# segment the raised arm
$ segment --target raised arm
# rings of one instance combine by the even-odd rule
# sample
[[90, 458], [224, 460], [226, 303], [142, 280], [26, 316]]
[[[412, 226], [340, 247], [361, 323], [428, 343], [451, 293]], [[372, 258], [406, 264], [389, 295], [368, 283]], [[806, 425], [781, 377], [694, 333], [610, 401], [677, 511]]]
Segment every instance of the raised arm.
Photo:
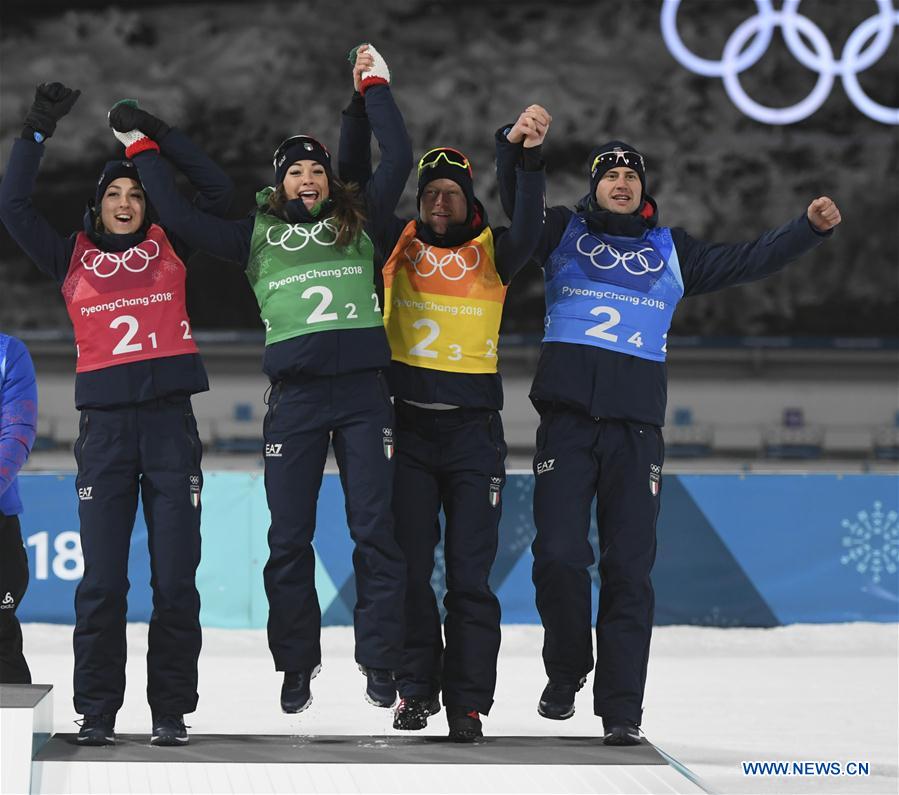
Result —
[[511, 226], [496, 236], [496, 266], [502, 282], [507, 285], [531, 258], [543, 237], [545, 218], [545, 171], [539, 148], [548, 129], [550, 119], [546, 113], [547, 120], [540, 130], [528, 128], [524, 134], [525, 144], [520, 166], [516, 168], [514, 206], [515, 210]]
[[366, 115], [380, 149], [380, 162], [365, 188], [367, 208], [373, 227], [383, 229], [389, 225], [404, 190], [412, 165], [412, 147], [402, 116], [394, 100], [388, 83], [390, 78], [388, 69], [382, 58], [372, 46], [368, 45], [366, 52], [374, 57], [373, 68], [361, 75], [360, 90], [364, 98]]
[[[134, 100], [123, 100], [115, 104], [108, 114], [109, 125], [119, 131], [139, 131], [149, 140], [157, 143], [161, 151], [188, 179], [198, 192], [194, 200], [200, 210], [217, 216], [224, 216], [230, 205], [234, 189], [233, 183], [220, 167], [186, 136], [176, 128], [172, 128], [162, 120], [137, 106]], [[141, 145], [141, 137], [125, 132], [125, 141], [120, 137], [127, 146]]]
[[839, 210], [834, 202], [827, 197], [820, 197], [812, 202], [806, 212], [778, 228], [767, 231], [753, 241], [733, 244], [712, 244], [692, 238], [682, 229], [672, 229], [672, 235], [678, 254], [686, 295], [695, 295], [758, 280], [777, 272], [802, 255], [815, 248], [831, 236], [833, 228], [841, 221]]
[[126, 147], [125, 153], [127, 158], [156, 144], [164, 155], [183, 173], [197, 190], [194, 201], [199, 209], [212, 215], [224, 216], [231, 204], [231, 199], [234, 194], [234, 184], [224, 171], [180, 130], [171, 127], [158, 117], [138, 107], [134, 100], [126, 99], [116, 103], [108, 113], [109, 126], [119, 132], [116, 136]]
[[[204, 211], [184, 198], [177, 189], [168, 163], [161, 157], [159, 144], [142, 129], [129, 126], [137, 121], [163, 137], [171, 135], [168, 126], [148, 113], [138, 110], [132, 100], [118, 102], [107, 116], [114, 135], [125, 147], [125, 154], [137, 167], [143, 186], [155, 208], [166, 231], [191, 248], [203, 250], [215, 256], [246, 266], [254, 220], [229, 221], [221, 219]], [[182, 165], [194, 172], [204, 170], [210, 160], [192, 144], [181, 148]]]
[[[405, 224], [393, 214], [403, 190], [412, 161], [411, 147], [401, 115], [390, 97], [381, 97], [381, 105], [393, 106], [375, 110], [387, 141], [380, 140], [383, 167], [385, 155], [388, 159], [386, 170], [378, 170], [378, 182], [373, 185], [371, 146], [372, 126], [368, 118], [367, 102], [378, 104], [377, 91], [389, 81], [389, 71], [380, 54], [369, 44], [361, 44], [350, 53], [353, 69], [354, 97], [342, 115], [338, 160], [341, 178], [356, 181], [365, 191], [369, 218], [366, 227], [380, 256], [385, 257], [390, 253]], [[372, 88], [376, 90], [375, 100], [365, 98]]]
[[0, 337], [0, 498], [5, 493], [27, 459], [33, 445], [36, 433], [37, 409], [37, 390], [34, 368], [29, 354], [24, 344], [14, 337]]
[[38, 86], [20, 138], [14, 141], [4, 178], [0, 183], [0, 218], [15, 241], [34, 262], [40, 270], [61, 284], [65, 278], [74, 244], [72, 240], [61, 237], [33, 205], [31, 200], [40, 163], [45, 147], [43, 142], [53, 134], [57, 122], [72, 108], [80, 93], [57, 82]]
[[338, 147], [338, 177], [345, 182], [354, 182], [364, 189], [372, 175], [371, 144], [371, 128], [366, 114], [364, 98], [358, 91], [354, 91], [353, 97], [342, 113], [340, 135]]
[[254, 220], [250, 217], [236, 221], [225, 220], [204, 212], [188, 200], [177, 190], [169, 164], [153, 148], [133, 155], [133, 161], [138, 169], [142, 183], [165, 228], [170, 231], [192, 248], [202, 250], [217, 257], [237, 263], [245, 267], [248, 259]]
[[362, 44], [352, 50], [348, 57], [353, 66], [353, 81], [354, 91], [350, 102], [344, 110], [341, 117], [341, 126], [338, 150], [338, 176], [345, 182], [355, 182], [364, 189], [372, 175], [371, 146], [371, 129], [366, 112], [364, 98], [361, 90], [364, 73], [371, 72], [374, 65], [374, 57], [368, 50], [368, 45]]
[[[501, 201], [504, 210], [512, 221], [511, 231], [516, 228], [518, 219], [517, 201], [528, 193], [522, 191], [519, 180], [533, 173], [543, 173], [542, 145], [548, 131], [552, 118], [546, 110], [538, 105], [529, 105], [513, 125], [506, 125], [497, 130], [495, 137], [497, 177]], [[528, 258], [532, 258], [542, 266], [559, 243], [572, 213], [565, 207], [545, 207], [545, 184], [541, 189], [541, 217], [538, 236], [529, 255], [509, 277], [526, 264]], [[525, 218], [533, 219], [535, 211], [530, 203], [524, 210]], [[523, 229], [521, 240], [526, 240], [529, 233]]]

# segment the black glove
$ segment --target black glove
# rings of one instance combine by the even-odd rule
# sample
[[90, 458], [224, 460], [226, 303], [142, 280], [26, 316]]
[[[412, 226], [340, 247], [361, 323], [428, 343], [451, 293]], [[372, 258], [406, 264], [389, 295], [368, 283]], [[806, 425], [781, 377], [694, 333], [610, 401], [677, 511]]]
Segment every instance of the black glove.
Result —
[[110, 111], [108, 115], [109, 126], [119, 132], [128, 132], [134, 130], [138, 130], [157, 143], [172, 129], [162, 120], [126, 101], [119, 101]]
[[[80, 90], [73, 90], [58, 82], [40, 84], [36, 89], [34, 102], [25, 118], [23, 136], [37, 140], [42, 140], [51, 136], [55, 130], [57, 122], [69, 112], [81, 94]], [[34, 134], [40, 134], [40, 139]]]

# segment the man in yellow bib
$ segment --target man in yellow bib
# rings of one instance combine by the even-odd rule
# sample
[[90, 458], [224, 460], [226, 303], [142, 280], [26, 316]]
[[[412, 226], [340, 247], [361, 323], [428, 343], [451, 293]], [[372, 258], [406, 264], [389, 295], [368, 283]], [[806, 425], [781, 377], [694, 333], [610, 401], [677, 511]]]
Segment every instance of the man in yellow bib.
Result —
[[[446, 706], [450, 739], [468, 743], [482, 736], [481, 715], [487, 715], [493, 703], [500, 636], [500, 606], [487, 580], [496, 554], [506, 451], [500, 415], [503, 397], [497, 366], [498, 332], [508, 283], [530, 258], [543, 227], [544, 167], [538, 155], [519, 169], [516, 218], [511, 228], [490, 228], [484, 208], [474, 195], [471, 166], [464, 153], [442, 146], [426, 153], [418, 164], [418, 219], [402, 220], [392, 214], [372, 218], [372, 240], [384, 261], [384, 319], [391, 348], [390, 382], [396, 406], [396, 471], [393, 501], [397, 538], [407, 560], [406, 631], [402, 667], [394, 673], [401, 700], [395, 712], [395, 729], [420, 730], [440, 708], [440, 693]], [[345, 114], [340, 162], [363, 168], [370, 157], [366, 118]], [[442, 507], [445, 517], [446, 616], [442, 635], [437, 601], [430, 583], [441, 532], [439, 514]]]

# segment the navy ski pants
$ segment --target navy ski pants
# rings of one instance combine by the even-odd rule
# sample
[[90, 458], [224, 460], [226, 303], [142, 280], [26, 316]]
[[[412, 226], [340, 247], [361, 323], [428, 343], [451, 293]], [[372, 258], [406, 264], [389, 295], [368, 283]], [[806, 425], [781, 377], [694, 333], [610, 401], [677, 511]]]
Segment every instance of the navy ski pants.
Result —
[[393, 670], [399, 666], [403, 632], [402, 610], [405, 586], [405, 564], [395, 538], [390, 503], [394, 470], [393, 408], [383, 372], [368, 370], [335, 376], [311, 376], [301, 381], [278, 381], [272, 388], [264, 428], [265, 450], [265, 486], [271, 521], [268, 537], [270, 556], [264, 570], [264, 582], [269, 604], [268, 641], [277, 671], [305, 671], [321, 663], [320, 631], [321, 615], [315, 584], [315, 555], [311, 544], [316, 528], [316, 506], [330, 442], [333, 446], [345, 497], [347, 522], [355, 547], [353, 556], [356, 590], [354, 617], [356, 662], [366, 667]]
[[599, 570], [601, 582], [596, 629], [596, 661], [594, 681], [594, 713], [605, 718], [624, 719], [640, 725], [654, 609], [654, 594], [650, 578], [656, 551], [656, 532], [664, 448], [661, 431], [657, 426], [625, 421], [598, 419], [558, 405], [542, 410], [535, 459], [534, 517], [537, 533], [533, 546], [534, 561], [533, 574], [539, 611], [544, 628], [543, 662], [550, 681], [576, 682], [594, 668], [591, 634], [591, 567], [595, 563], [589, 540], [591, 502], [595, 499], [599, 539]]
[[31, 674], [24, 656], [21, 627], [16, 615], [16, 611], [25, 593], [29, 579], [28, 558], [23, 544], [18, 516], [0, 513], [0, 684], [31, 684]]
[[147, 525], [153, 607], [149, 625], [147, 664], [147, 698], [153, 713], [193, 713], [197, 703], [197, 664], [201, 645], [200, 602], [194, 579], [200, 556], [201, 445], [189, 397], [178, 397], [112, 409], [85, 409], [81, 412], [79, 437], [75, 445], [81, 541], [85, 567], [75, 598], [76, 622], [74, 633], [74, 703], [76, 711], [85, 715], [117, 712], [123, 702], [125, 686], [127, 593], [129, 589], [127, 566], [139, 492]]
[[[397, 673], [397, 685], [401, 697], [429, 696], [442, 689], [444, 705], [472, 708], [487, 715], [493, 703], [500, 638], [500, 605], [488, 582], [497, 549], [506, 449], [499, 412], [489, 410], [460, 408], [449, 410], [422, 409], [397, 400], [397, 467], [393, 503], [398, 539], [407, 562], [406, 635], [402, 667]], [[436, 598], [431, 584], [435, 550], [441, 536], [439, 513], [442, 506], [445, 516], [444, 552], [446, 575], [444, 647]]]

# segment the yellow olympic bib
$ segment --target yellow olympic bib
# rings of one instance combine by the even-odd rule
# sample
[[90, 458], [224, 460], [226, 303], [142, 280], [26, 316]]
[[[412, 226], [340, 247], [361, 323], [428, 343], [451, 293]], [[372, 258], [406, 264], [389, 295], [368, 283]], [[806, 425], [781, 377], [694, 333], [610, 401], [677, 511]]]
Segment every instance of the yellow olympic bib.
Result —
[[409, 221], [383, 269], [385, 292], [384, 321], [393, 359], [412, 366], [459, 373], [495, 373], [497, 369], [497, 344], [503, 305], [507, 290], [496, 271], [492, 231], [488, 227], [476, 238], [460, 246], [445, 248], [426, 244], [416, 238], [416, 221]]

